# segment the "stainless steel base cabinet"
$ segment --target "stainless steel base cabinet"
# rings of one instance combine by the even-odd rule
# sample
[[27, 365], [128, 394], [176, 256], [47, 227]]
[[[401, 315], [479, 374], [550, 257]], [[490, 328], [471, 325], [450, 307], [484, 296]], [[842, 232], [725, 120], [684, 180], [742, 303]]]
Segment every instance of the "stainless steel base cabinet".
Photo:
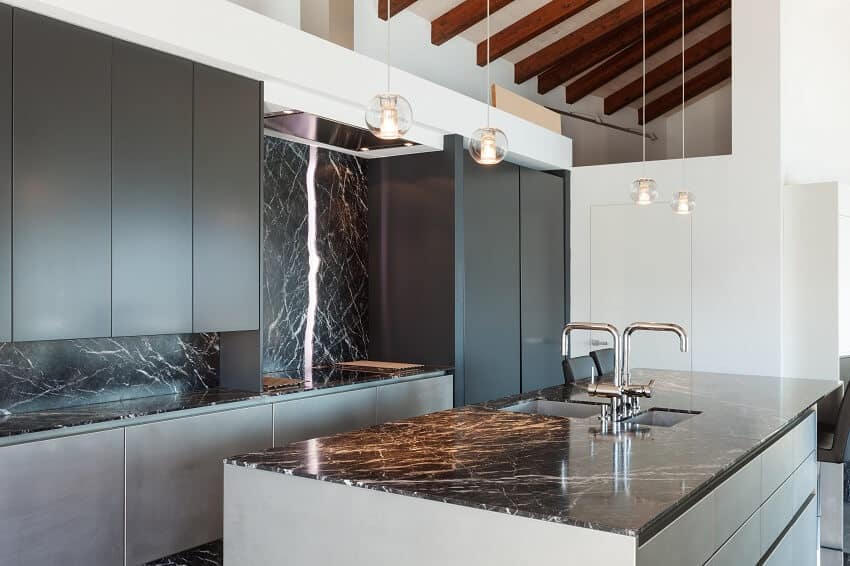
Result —
[[124, 430], [119, 429], [10, 446], [0, 449], [0, 565], [5, 566], [117, 566], [123, 564], [124, 462]]
[[377, 424], [423, 415], [452, 408], [454, 388], [452, 374], [439, 377], [403, 382], [380, 386], [377, 391]]
[[274, 446], [281, 446], [289, 443], [367, 427], [375, 424], [376, 414], [376, 388], [368, 388], [282, 402], [274, 405]]
[[245, 452], [272, 446], [272, 406], [258, 406], [248, 408], [177, 419], [126, 428], [126, 565], [137, 565], [221, 538], [222, 528], [223, 458]]

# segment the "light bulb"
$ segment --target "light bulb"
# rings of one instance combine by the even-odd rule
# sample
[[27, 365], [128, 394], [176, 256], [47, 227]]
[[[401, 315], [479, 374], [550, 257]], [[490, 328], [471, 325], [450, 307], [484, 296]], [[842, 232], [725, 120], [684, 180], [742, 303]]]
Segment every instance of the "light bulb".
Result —
[[372, 133], [380, 139], [393, 140], [400, 139], [410, 128], [412, 121], [412, 111], [409, 103], [400, 95], [388, 93], [375, 95], [368, 105], [365, 116], [367, 125]]
[[693, 194], [689, 192], [683, 191], [675, 193], [670, 205], [675, 214], [684, 215], [689, 215], [695, 210], [695, 198]]
[[657, 185], [654, 179], [646, 178], [639, 178], [632, 183], [632, 187], [630, 195], [633, 202], [640, 206], [650, 205], [656, 201], [658, 197]]
[[503, 132], [496, 128], [483, 128], [476, 131], [470, 139], [468, 149], [471, 156], [477, 163], [484, 165], [492, 165], [500, 163], [504, 159], [507, 154], [508, 150], [507, 138]]

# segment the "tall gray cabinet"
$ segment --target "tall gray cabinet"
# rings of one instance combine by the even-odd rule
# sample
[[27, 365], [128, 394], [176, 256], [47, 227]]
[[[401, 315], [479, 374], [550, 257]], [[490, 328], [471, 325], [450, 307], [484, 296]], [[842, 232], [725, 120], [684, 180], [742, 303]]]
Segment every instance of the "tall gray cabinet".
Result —
[[112, 66], [112, 267], [113, 295], [112, 300], [113, 334], [119, 336], [192, 332], [192, 148], [193, 66], [191, 62], [128, 43], [115, 41]]
[[13, 103], [14, 107], [13, 157], [13, 335], [15, 340], [40, 340], [107, 336], [111, 335], [110, 306], [110, 68], [112, 45], [111, 38], [21, 10], [14, 13]]
[[370, 161], [370, 345], [372, 358], [455, 365], [455, 405], [470, 404], [563, 383], [560, 359], [560, 332], [568, 316], [569, 219], [568, 176], [530, 170], [507, 162], [491, 167], [480, 166], [469, 158], [459, 137], [446, 137], [444, 152]]
[[11, 255], [12, 237], [11, 214], [11, 185], [12, 101], [12, 11], [9, 7], [0, 5], [0, 342], [11, 340], [12, 330]]

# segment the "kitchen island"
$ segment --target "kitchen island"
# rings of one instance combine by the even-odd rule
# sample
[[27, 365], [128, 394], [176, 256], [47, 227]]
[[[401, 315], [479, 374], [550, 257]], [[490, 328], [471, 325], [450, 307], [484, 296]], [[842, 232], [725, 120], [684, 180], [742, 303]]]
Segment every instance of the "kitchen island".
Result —
[[[840, 386], [837, 382], [665, 371], [634, 371], [636, 380], [657, 379], [654, 397], [643, 400], [644, 415], [668, 417], [648, 421], [655, 425], [629, 423], [606, 427], [594, 416], [567, 418], [526, 413], [529, 401], [541, 400], [594, 411], [599, 400], [588, 397], [582, 385], [555, 387], [532, 393], [230, 458], [225, 463], [225, 562], [240, 564], [273, 564], [283, 556], [293, 563], [370, 565], [399, 564], [521, 564], [556, 558], [565, 563], [634, 565], [733, 564], [815, 564], [817, 555], [817, 475], [814, 404]], [[550, 405], [537, 403], [538, 412], [552, 412]]]

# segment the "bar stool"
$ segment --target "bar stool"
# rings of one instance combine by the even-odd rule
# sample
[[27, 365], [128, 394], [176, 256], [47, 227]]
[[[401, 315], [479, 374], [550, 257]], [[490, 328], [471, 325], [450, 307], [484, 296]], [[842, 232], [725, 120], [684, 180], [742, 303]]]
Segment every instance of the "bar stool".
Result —
[[597, 374], [601, 376], [613, 374], [615, 362], [614, 348], [608, 348], [593, 351], [589, 353], [595, 363]]
[[590, 356], [581, 356], [573, 358], [565, 358], [562, 363], [565, 383], [570, 384], [579, 381], [592, 379], [595, 374], [595, 364], [593, 360]]
[[844, 532], [844, 464], [850, 461], [850, 453], [848, 453], [848, 436], [850, 436], [850, 403], [846, 389], [838, 409], [831, 414], [825, 414], [824, 408], [819, 407], [818, 438], [817, 454], [819, 470], [819, 500], [821, 532], [821, 547], [837, 550], [843, 550]]

